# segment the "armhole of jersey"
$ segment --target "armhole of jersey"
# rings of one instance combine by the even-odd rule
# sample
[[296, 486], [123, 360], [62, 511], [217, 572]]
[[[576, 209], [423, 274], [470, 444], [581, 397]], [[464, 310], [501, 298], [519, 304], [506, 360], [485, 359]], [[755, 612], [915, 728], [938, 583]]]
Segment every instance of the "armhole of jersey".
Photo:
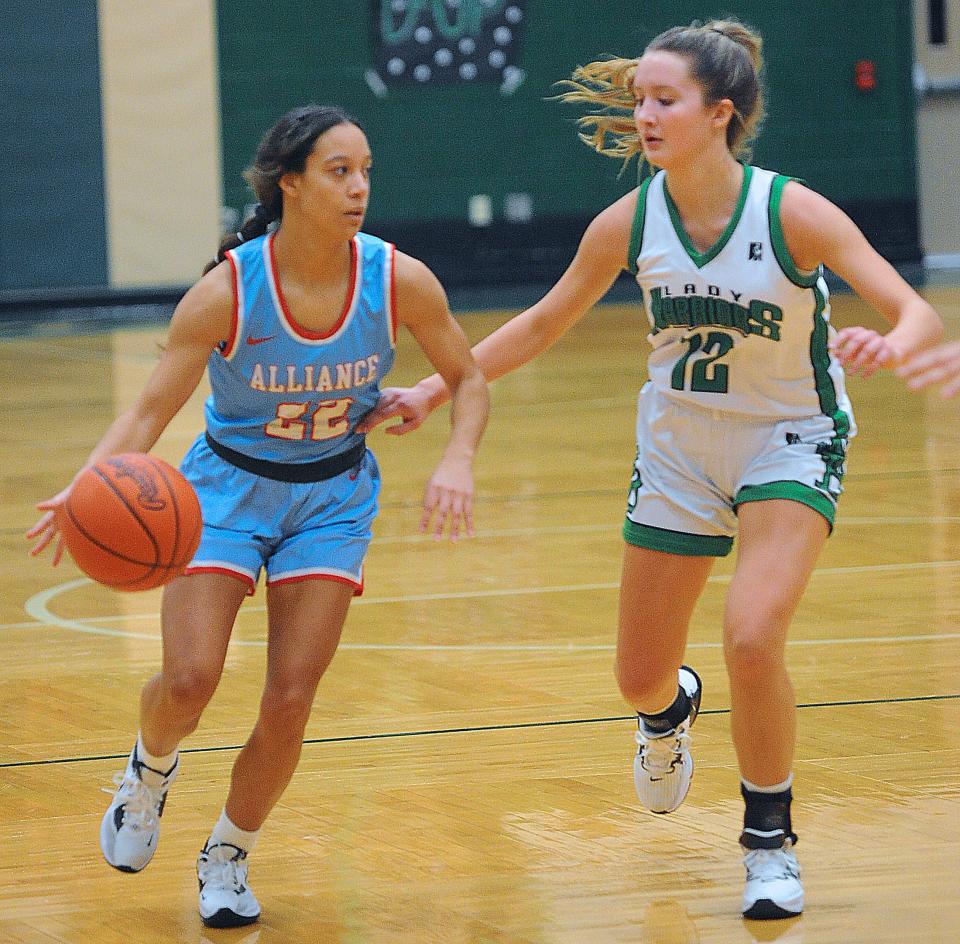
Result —
[[814, 286], [821, 274], [822, 266], [809, 273], [803, 273], [798, 269], [791, 256], [784, 237], [780, 216], [780, 205], [783, 191], [787, 183], [791, 181], [802, 183], [801, 179], [777, 174], [771, 183], [768, 211], [769, 225], [771, 241], [778, 264], [786, 277], [797, 286], [808, 288]]
[[225, 253], [225, 257], [230, 266], [233, 288], [233, 304], [230, 336], [224, 340], [220, 354], [226, 360], [231, 360], [237, 350], [240, 333], [240, 325], [243, 314], [243, 289], [240, 265], [232, 250]]
[[396, 292], [395, 266], [396, 246], [391, 243], [385, 243], [384, 278], [384, 305], [391, 346], [396, 349], [398, 324], [397, 319]]
[[632, 274], [636, 276], [637, 270], [636, 261], [642, 248], [643, 230], [644, 230], [646, 197], [652, 177], [648, 176], [639, 187], [636, 209], [632, 225], [627, 257], [627, 264], [625, 268]]

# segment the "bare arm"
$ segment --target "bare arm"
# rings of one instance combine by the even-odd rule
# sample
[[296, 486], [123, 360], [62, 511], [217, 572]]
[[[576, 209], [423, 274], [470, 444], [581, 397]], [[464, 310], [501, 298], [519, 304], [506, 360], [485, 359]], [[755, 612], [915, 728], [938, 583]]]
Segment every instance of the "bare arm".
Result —
[[[487, 381], [493, 380], [523, 365], [550, 347], [595, 304], [604, 296], [626, 264], [631, 226], [636, 206], [637, 192], [633, 191], [606, 209], [592, 221], [582, 239], [574, 260], [552, 289], [536, 304], [517, 315], [473, 347], [472, 352]], [[430, 412], [449, 398], [449, 388], [441, 373], [422, 379], [413, 389], [391, 388], [385, 390], [376, 408], [364, 420], [360, 430], [368, 430], [393, 417], [400, 415], [402, 422], [388, 428], [386, 432], [398, 435], [412, 431], [421, 425]]]
[[[168, 424], [194, 391], [203, 375], [209, 354], [218, 342], [229, 335], [232, 313], [233, 291], [229, 266], [221, 264], [188, 291], [175, 310], [162, 354], [135, 403], [115, 419], [90, 454], [73, 481], [87, 468], [108, 456], [123, 452], [147, 452], [153, 447]], [[57, 534], [54, 512], [65, 501], [73, 482], [57, 495], [36, 505], [45, 513], [27, 534], [27, 538], [39, 538], [31, 553], [38, 555]], [[59, 543], [53, 560], [56, 564], [63, 554]]]
[[472, 463], [488, 418], [489, 398], [485, 380], [471, 354], [466, 337], [450, 313], [444, 290], [434, 275], [423, 263], [402, 253], [396, 253], [396, 291], [398, 318], [411, 332], [436, 370], [445, 388], [452, 392], [451, 425], [449, 440], [439, 463], [427, 486], [420, 529], [423, 533], [429, 528], [431, 516], [436, 513], [434, 535], [439, 538], [449, 520], [451, 539], [457, 540], [462, 522], [468, 535], [473, 535], [472, 501], [473, 491]]
[[785, 186], [781, 207], [781, 219], [788, 248], [795, 263], [801, 270], [810, 271], [822, 263], [846, 281], [861, 298], [877, 310], [894, 328], [884, 335], [861, 327], [845, 328], [839, 331], [832, 344], [833, 351], [845, 366], [868, 376], [881, 367], [893, 367], [916, 352], [936, 342], [942, 334], [942, 322], [934, 310], [869, 243], [860, 230], [846, 214], [825, 198], [795, 181]]
[[[504, 324], [473, 347], [472, 352], [487, 380], [491, 381], [524, 365], [553, 345], [604, 296], [623, 269], [627, 259], [630, 232], [637, 196], [635, 190], [601, 212], [587, 228], [574, 259], [561, 277], [542, 299]], [[420, 382], [430, 391], [432, 407], [444, 402], [448, 395], [439, 377], [435, 375]]]

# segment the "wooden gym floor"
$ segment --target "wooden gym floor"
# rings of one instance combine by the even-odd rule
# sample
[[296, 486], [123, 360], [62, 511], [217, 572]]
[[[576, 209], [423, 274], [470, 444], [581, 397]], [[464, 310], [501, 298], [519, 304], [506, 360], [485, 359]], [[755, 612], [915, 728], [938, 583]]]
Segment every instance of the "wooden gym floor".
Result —
[[[800, 709], [794, 811], [808, 904], [804, 917], [784, 923], [743, 922], [738, 913], [742, 876], [737, 844], [741, 812], [718, 627], [732, 559], [718, 563], [693, 621], [688, 658], [705, 680], [703, 711], [693, 734], [697, 773], [685, 806], [669, 817], [639, 811], [632, 786], [633, 722], [614, 685], [612, 666], [623, 509], [633, 453], [634, 405], [647, 348], [636, 307], [605, 304], [537, 362], [492, 386], [493, 414], [478, 465], [477, 538], [455, 547], [416, 536], [420, 492], [445, 436], [446, 416], [440, 413], [413, 437], [370, 437], [385, 473], [382, 510], [368, 563], [366, 592], [352, 608], [341, 649], [320, 689], [298, 773], [266, 827], [251, 863], [251, 881], [264, 909], [260, 925], [233, 931], [205, 931], [196, 914], [195, 856], [222, 804], [230, 766], [254, 720], [264, 667], [263, 590], [241, 610], [223, 682], [197, 733], [185, 743], [181, 774], [168, 802], [159, 852], [146, 873], [125, 876], [102, 863], [97, 832], [114, 771], [121, 769], [135, 733], [139, 688], [158, 666], [158, 591], [122, 596], [89, 583], [68, 560], [57, 570], [27, 556], [23, 533], [35, 519], [34, 503], [63, 487], [112, 417], [139, 390], [164, 335], [160, 327], [33, 334], [0, 342], [3, 390], [0, 646], [0, 942], [98, 944], [170, 941], [509, 944], [725, 944], [763, 940], [791, 944], [933, 944], [960, 941], [960, 424], [960, 402], [910, 394], [891, 376], [849, 382], [861, 431], [853, 446], [839, 521], [795, 620], [789, 653]], [[154, 451], [176, 463], [201, 425], [198, 392]], [[960, 291], [947, 286], [925, 290], [956, 337], [960, 332]], [[391, 383], [411, 383], [425, 370], [423, 358], [406, 335]], [[850, 294], [833, 298], [836, 325], [873, 320]], [[498, 312], [464, 316], [467, 333], [478, 339], [506, 316]]]

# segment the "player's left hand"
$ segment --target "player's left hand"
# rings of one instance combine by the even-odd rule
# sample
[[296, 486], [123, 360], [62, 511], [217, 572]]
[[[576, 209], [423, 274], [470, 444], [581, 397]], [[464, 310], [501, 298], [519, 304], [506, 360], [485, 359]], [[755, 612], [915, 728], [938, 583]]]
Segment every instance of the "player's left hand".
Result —
[[462, 532], [471, 537], [475, 535], [472, 504], [474, 485], [470, 464], [442, 461], [428, 482], [424, 493], [423, 510], [418, 530], [422, 534], [432, 533], [435, 540], [440, 540], [448, 529], [450, 541], [457, 542]]
[[873, 330], [862, 327], [849, 327], [839, 330], [830, 345], [831, 351], [849, 373], [868, 378], [881, 368], [895, 368], [902, 358], [901, 352], [884, 336]]

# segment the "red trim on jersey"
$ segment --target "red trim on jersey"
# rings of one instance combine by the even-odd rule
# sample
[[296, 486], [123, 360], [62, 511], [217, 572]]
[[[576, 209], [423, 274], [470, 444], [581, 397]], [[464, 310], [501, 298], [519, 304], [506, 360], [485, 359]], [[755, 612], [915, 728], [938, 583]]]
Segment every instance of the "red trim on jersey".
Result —
[[269, 235], [269, 254], [271, 269], [271, 276], [284, 317], [293, 331], [300, 336], [313, 341], [325, 340], [333, 336], [340, 330], [353, 306], [358, 270], [358, 252], [355, 238], [350, 240], [350, 275], [348, 288], [343, 308], [336, 322], [328, 331], [318, 332], [302, 326], [292, 317], [282, 289], [276, 264], [274, 242], [275, 232]]
[[252, 596], [255, 591], [255, 582], [246, 574], [223, 567], [207, 566], [197, 566], [195, 567], [188, 567], [183, 571], [184, 575], [207, 573], [213, 573], [225, 575], [235, 578], [246, 584], [248, 588], [247, 595]]
[[390, 280], [389, 288], [390, 310], [390, 330], [394, 346], [396, 346], [398, 329], [398, 320], [396, 296], [396, 246], [389, 243], [390, 247]]
[[225, 341], [225, 345], [221, 353], [224, 358], [229, 358], [236, 350], [238, 339], [239, 315], [239, 272], [237, 264], [231, 251], [226, 251], [225, 257], [229, 263], [232, 277], [233, 295], [230, 336]]
[[318, 573], [305, 574], [274, 580], [268, 580], [267, 585], [271, 587], [278, 586], [283, 584], [301, 582], [309, 580], [328, 580], [345, 584], [354, 588], [354, 596], [360, 596], [363, 592], [363, 586], [362, 577], [360, 583], [337, 575], [327, 573], [317, 572]]

